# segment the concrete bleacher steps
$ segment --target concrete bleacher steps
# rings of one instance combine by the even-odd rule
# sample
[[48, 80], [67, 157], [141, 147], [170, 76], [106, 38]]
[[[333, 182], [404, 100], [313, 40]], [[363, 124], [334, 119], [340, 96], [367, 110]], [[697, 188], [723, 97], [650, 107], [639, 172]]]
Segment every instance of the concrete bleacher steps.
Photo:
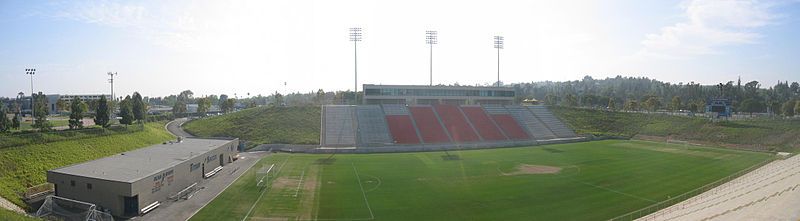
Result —
[[447, 131], [454, 142], [474, 142], [481, 141], [481, 139], [477, 133], [473, 128], [457, 105], [449, 105], [443, 104], [441, 105], [434, 105], [433, 107], [435, 111], [438, 115], [442, 123]]
[[551, 113], [547, 107], [539, 105], [534, 106], [527, 106], [531, 113], [549, 128], [556, 137], [562, 138], [575, 137], [577, 136], [573, 130], [568, 127], [560, 120]]
[[356, 108], [358, 127], [358, 142], [365, 145], [376, 144], [386, 144], [393, 143], [383, 111], [380, 106], [374, 105], [361, 105]]
[[534, 139], [552, 139], [557, 137], [545, 124], [537, 119], [529, 110], [524, 107], [520, 106], [505, 106], [510, 115], [520, 123], [520, 126], [524, 127]]
[[356, 128], [357, 128], [355, 112], [355, 106], [345, 105], [327, 105], [323, 107], [323, 122], [321, 146], [347, 146], [351, 147], [356, 145]]
[[465, 115], [474, 128], [482, 138], [486, 141], [490, 141], [507, 140], [507, 136], [500, 130], [497, 125], [486, 113], [480, 106], [461, 106], [461, 110]]
[[450, 136], [445, 130], [436, 114], [431, 106], [421, 106], [409, 106], [408, 108], [411, 114], [413, 120], [421, 136], [423, 142], [428, 143], [444, 143], [451, 142]]

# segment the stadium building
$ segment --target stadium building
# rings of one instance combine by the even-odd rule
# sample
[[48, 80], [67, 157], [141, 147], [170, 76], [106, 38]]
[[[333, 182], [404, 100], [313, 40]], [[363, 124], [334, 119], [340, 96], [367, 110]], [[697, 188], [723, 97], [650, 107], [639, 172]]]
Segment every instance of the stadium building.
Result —
[[404, 104], [415, 105], [422, 104], [426, 105], [435, 104], [452, 104], [456, 105], [475, 104], [483, 104], [510, 105], [514, 103], [515, 93], [514, 88], [502, 87], [487, 87], [465, 86], [430, 86], [408, 85], [384, 85], [364, 84], [363, 87], [364, 94], [363, 99], [363, 104]]
[[47, 172], [47, 182], [54, 184], [56, 196], [95, 204], [99, 211], [109, 211], [112, 215], [120, 217], [133, 217], [150, 211], [169, 199], [176, 199], [189, 192], [201, 181], [214, 175], [225, 165], [232, 162], [240, 140], [202, 139], [189, 138], [179, 142], [161, 144], [87, 162], [54, 169]]

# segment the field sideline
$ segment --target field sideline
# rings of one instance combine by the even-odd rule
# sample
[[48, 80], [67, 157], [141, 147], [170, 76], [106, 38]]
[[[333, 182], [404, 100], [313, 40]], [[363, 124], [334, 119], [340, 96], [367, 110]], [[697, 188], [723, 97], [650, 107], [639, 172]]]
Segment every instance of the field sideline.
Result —
[[[456, 159], [441, 152], [354, 155], [336, 155], [326, 160], [331, 155], [278, 154], [267, 156], [190, 220], [605, 220], [655, 203], [691, 190], [768, 159], [770, 154], [641, 141], [608, 140], [604, 141], [526, 147], [450, 152]], [[256, 186], [256, 170], [274, 164], [276, 169], [268, 187], [263, 189]]]

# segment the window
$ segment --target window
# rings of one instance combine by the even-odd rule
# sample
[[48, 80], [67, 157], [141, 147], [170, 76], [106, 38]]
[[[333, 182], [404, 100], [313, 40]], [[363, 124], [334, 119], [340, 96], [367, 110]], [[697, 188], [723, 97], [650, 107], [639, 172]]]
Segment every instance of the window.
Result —
[[87, 189], [92, 189], [92, 184], [91, 183], [87, 183], [86, 185]]
[[73, 188], [75, 185], [75, 181], [73, 180], [72, 181], [71, 179], [70, 184]]

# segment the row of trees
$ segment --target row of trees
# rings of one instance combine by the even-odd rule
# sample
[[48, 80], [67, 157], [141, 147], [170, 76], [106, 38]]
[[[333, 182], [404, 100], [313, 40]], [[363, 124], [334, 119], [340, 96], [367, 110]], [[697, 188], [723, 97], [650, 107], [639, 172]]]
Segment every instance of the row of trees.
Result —
[[540, 82], [513, 84], [519, 99], [535, 98], [547, 104], [554, 105], [593, 107], [628, 110], [644, 110], [649, 111], [662, 110], [675, 111], [684, 110], [696, 112], [703, 112], [708, 100], [712, 98], [722, 98], [730, 100], [735, 111], [748, 113], [761, 112], [766, 112], [791, 116], [798, 112], [794, 110], [800, 100], [800, 84], [796, 82], [779, 82], [771, 87], [763, 88], [759, 81], [751, 81], [743, 84], [741, 79], [715, 85], [701, 85], [694, 82], [673, 84], [668, 82], [663, 82], [647, 78], [624, 77], [618, 76], [614, 78], [596, 79], [586, 76], [582, 80], [561, 82]]

